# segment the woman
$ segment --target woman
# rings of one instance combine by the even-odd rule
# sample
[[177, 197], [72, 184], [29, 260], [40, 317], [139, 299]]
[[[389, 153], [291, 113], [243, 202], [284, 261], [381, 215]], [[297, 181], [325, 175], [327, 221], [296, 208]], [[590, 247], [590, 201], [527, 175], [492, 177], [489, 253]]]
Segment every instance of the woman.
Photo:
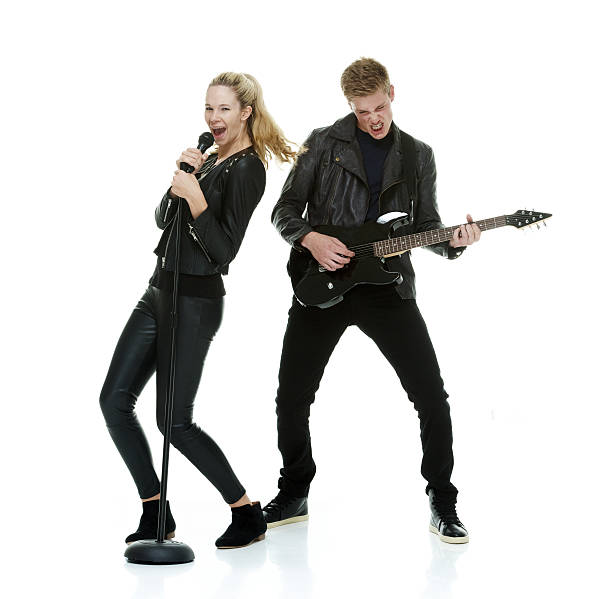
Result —
[[[156, 223], [164, 230], [155, 252], [158, 257], [156, 268], [145, 293], [133, 311], [117, 344], [100, 397], [100, 404], [110, 433], [136, 484], [142, 502], [143, 512], [137, 531], [125, 538], [127, 543], [156, 537], [160, 484], [153, 466], [150, 449], [134, 412], [136, 400], [151, 375], [157, 371], [157, 426], [163, 431], [170, 348], [169, 318], [173, 275], [177, 207], [182, 205], [184, 223], [180, 232], [181, 243], [175, 389], [171, 441], [214, 485], [231, 508], [233, 521], [216, 543], [217, 547], [227, 548], [245, 546], [264, 537], [266, 526], [259, 502], [252, 503], [218, 445], [192, 421], [194, 402], [208, 348], [221, 323], [225, 291], [221, 275], [228, 273], [228, 265], [237, 254], [251, 216], [265, 189], [265, 166], [272, 155], [286, 163], [296, 157], [279, 128], [266, 110], [259, 83], [251, 75], [229, 72], [220, 74], [211, 81], [206, 94], [205, 120], [214, 137], [219, 152], [204, 156], [195, 148], [186, 149], [176, 161], [191, 164], [195, 170], [193, 175], [176, 169], [170, 188], [155, 211]], [[174, 537], [175, 523], [168, 504], [166, 522], [167, 539]]]

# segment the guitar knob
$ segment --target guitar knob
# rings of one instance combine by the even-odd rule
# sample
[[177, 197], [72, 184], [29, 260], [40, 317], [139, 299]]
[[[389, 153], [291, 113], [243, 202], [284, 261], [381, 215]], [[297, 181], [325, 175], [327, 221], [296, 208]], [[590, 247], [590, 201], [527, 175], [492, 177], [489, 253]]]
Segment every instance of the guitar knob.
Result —
[[327, 286], [329, 290], [333, 289], [334, 286], [333, 283], [329, 282]]

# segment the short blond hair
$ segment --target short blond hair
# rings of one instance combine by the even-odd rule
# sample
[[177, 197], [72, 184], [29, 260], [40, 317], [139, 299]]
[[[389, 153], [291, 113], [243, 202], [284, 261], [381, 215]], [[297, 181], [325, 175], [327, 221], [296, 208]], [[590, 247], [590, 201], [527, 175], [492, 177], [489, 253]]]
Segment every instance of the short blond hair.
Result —
[[382, 91], [389, 95], [391, 85], [387, 69], [379, 62], [371, 58], [362, 57], [348, 66], [341, 75], [341, 85], [343, 93], [349, 102], [356, 97], [367, 96]]

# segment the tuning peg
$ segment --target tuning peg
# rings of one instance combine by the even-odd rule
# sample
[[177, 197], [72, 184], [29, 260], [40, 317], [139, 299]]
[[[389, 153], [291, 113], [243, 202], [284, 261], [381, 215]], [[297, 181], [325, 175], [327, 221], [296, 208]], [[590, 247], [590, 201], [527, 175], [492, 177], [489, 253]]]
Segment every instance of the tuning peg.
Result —
[[537, 230], [541, 229], [540, 228], [539, 224], [537, 222], [536, 224]]
[[542, 224], [545, 226], [543, 227], [547, 227], [547, 224], [545, 220], [543, 222], [542, 220]]

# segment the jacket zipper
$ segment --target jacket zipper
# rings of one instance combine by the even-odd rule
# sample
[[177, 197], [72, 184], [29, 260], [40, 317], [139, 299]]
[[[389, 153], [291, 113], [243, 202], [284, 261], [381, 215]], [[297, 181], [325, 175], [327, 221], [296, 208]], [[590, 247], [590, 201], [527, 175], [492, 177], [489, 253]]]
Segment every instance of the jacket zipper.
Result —
[[212, 263], [212, 261], [205, 247], [196, 230], [191, 223], [188, 223], [189, 233], [194, 240], [198, 245], [202, 251], [209, 262]]
[[172, 198], [168, 197], [168, 200], [166, 209], [164, 215], [164, 223], [167, 223], [167, 219], [168, 215], [172, 202]]
[[[330, 201], [328, 202], [327, 219], [327, 220], [328, 225], [331, 221], [331, 211], [333, 203], [336, 193], [339, 179], [340, 175], [340, 170], [338, 170], [335, 178], [333, 192]], [[338, 169], [342, 168], [338, 166]]]

